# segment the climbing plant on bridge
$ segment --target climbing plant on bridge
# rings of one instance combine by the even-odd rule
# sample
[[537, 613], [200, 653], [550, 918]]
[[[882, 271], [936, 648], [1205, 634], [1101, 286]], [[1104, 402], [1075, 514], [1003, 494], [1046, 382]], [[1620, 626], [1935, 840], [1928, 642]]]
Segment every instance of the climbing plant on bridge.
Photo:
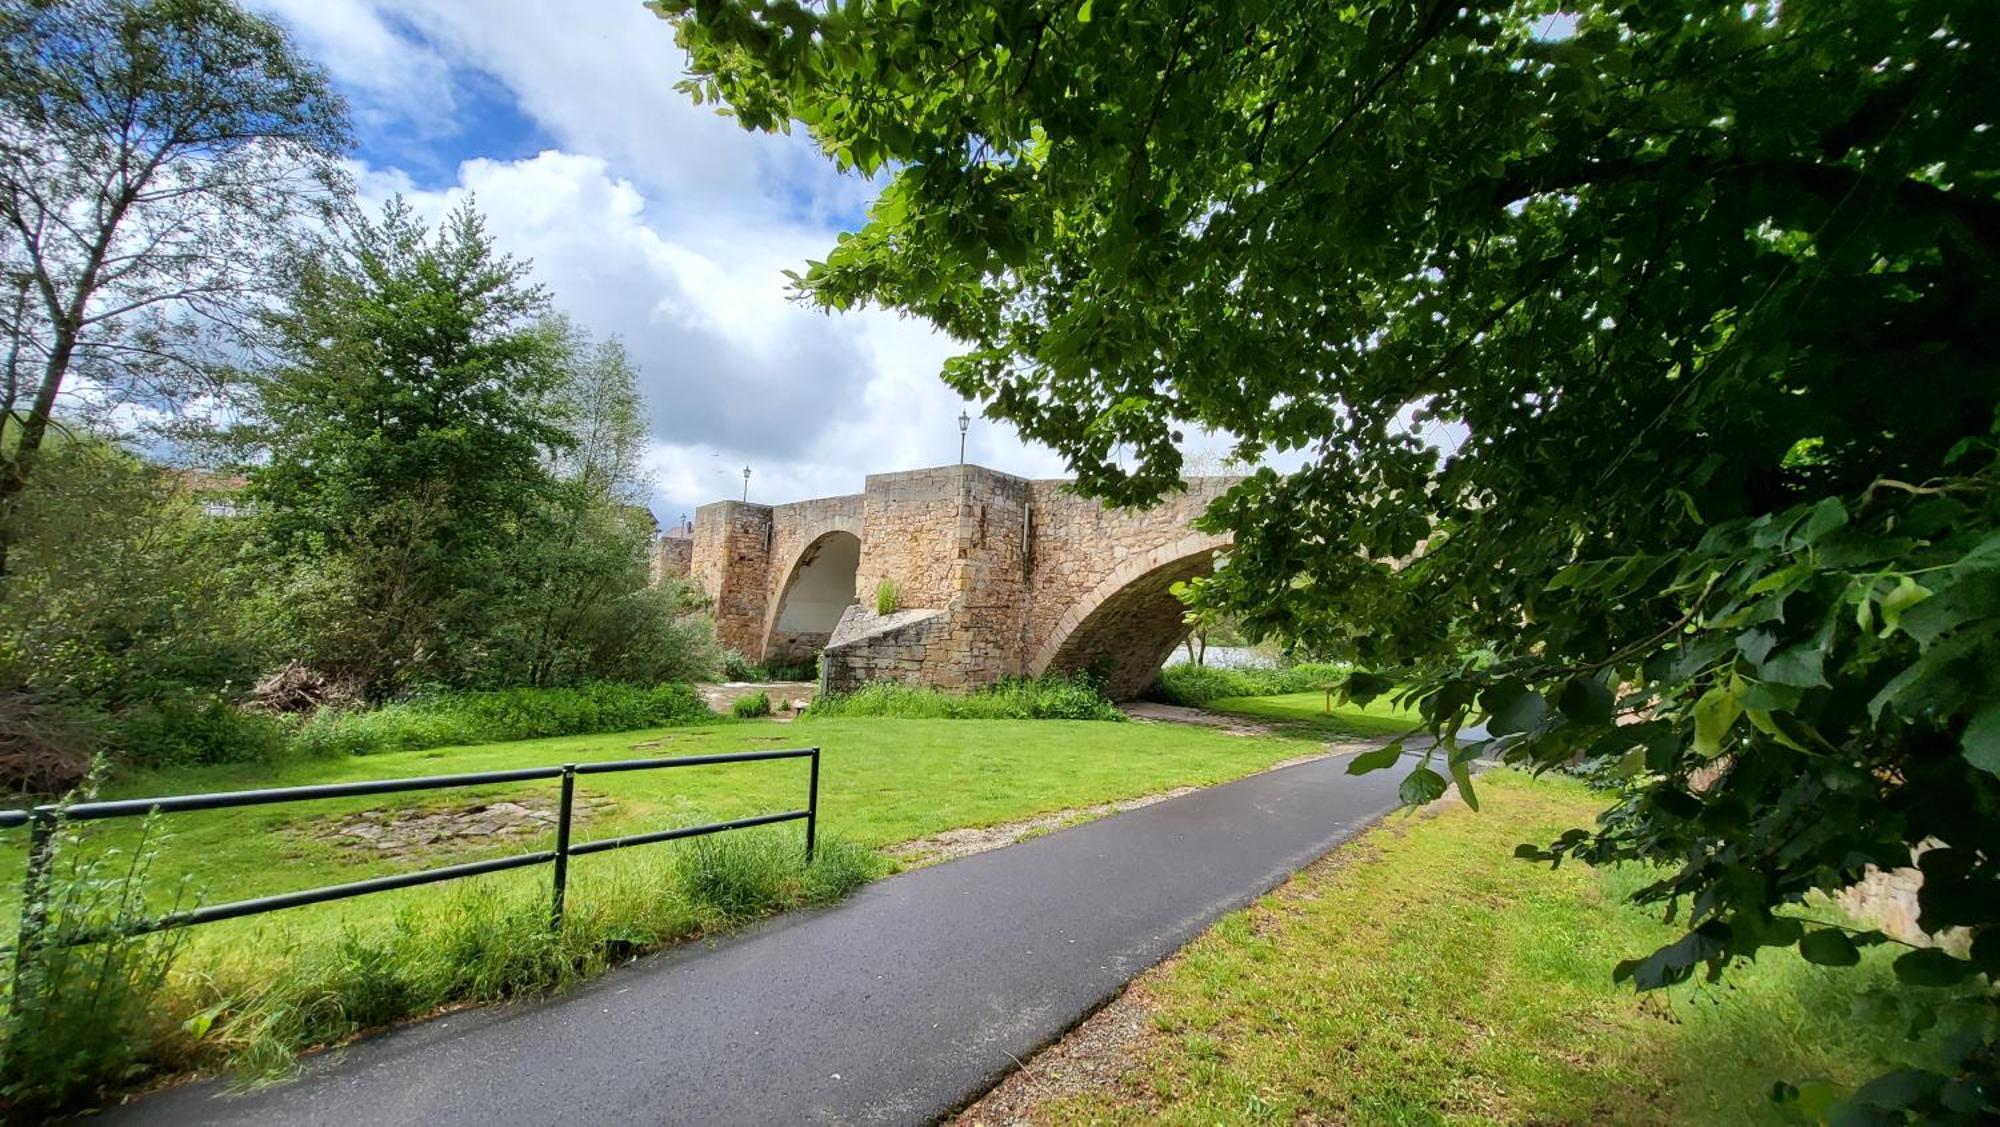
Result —
[[1911, 1022], [1955, 1026], [1946, 1060], [1854, 1093], [1851, 1115], [1969, 1117], [1995, 1109], [1994, 977], [2000, 974], [2000, 549], [1994, 409], [2000, 393], [1999, 7], [1962, 0], [1579, 4], [1362, 0], [1335, 7], [1268, 0], [891, 0], [806, 7], [786, 0], [660, 0], [695, 68], [687, 88], [757, 130], [803, 124], [838, 165], [885, 178], [869, 218], [799, 279], [827, 307], [876, 303], [926, 316], [965, 344], [943, 373], [952, 386], [1067, 457], [1082, 489], [1116, 503], [1143, 503], [1177, 486], [1183, 438], [1197, 427], [1233, 436], [1241, 456], [1303, 455], [1297, 472], [1258, 471], [1209, 510], [1208, 527], [1237, 537], [1229, 563], [1204, 591], [1254, 630], [1358, 657], [1357, 697], [1403, 685], [1440, 736], [1483, 717], [1491, 734], [1412, 771], [1405, 798], [1434, 799], [1482, 753], [1544, 768], [1587, 755], [1627, 781], [1614, 811], [1529, 855], [1664, 864], [1640, 899], [1680, 905], [1687, 937], [1617, 970], [1650, 988], [1783, 945], [1838, 966], [1881, 937], [1843, 929], [1809, 893], [1850, 885], [1868, 864], [1922, 866], [1921, 926], [1970, 929], [1970, 945], [1911, 949], [1894, 963], [1905, 983], [1958, 989], [1958, 1002], [1912, 1008]]

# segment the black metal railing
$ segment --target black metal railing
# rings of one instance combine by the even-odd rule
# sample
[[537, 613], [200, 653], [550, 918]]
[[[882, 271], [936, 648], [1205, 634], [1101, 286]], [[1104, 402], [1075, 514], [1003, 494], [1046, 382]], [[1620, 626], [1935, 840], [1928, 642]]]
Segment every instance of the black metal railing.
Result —
[[[116, 934], [135, 935], [543, 864], [553, 864], [551, 926], [561, 926], [571, 857], [796, 820], [805, 821], [805, 858], [810, 864], [815, 850], [820, 748], [809, 748], [602, 762], [362, 782], [37, 806], [28, 810], [0, 810], [0, 830], [27, 825], [30, 831], [17, 954], [49, 942], [67, 946], [94, 942]], [[118, 928], [47, 937], [47, 889], [57, 828], [61, 823], [538, 780], [560, 779], [554, 848], [195, 908], [127, 922]], [[570, 841], [576, 776], [797, 758], [810, 759], [807, 804], [803, 809], [576, 843]]]

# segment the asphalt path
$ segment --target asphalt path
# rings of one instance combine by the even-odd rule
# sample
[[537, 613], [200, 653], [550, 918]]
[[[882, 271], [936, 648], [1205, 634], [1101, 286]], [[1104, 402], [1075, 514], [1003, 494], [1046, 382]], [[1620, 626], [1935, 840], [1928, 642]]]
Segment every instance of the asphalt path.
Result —
[[312, 1058], [298, 1081], [234, 1096], [212, 1081], [159, 1092], [112, 1112], [113, 1120], [151, 1124], [475, 1125], [612, 1124], [926, 1123], [959, 1109], [1115, 995], [1132, 978], [1396, 807], [1401, 770], [1346, 775], [1347, 755], [1337, 755], [1231, 782], [1010, 846], [876, 881], [835, 907], [789, 914], [718, 940], [686, 945], [628, 965], [558, 998], [471, 1011], [422, 1023]]

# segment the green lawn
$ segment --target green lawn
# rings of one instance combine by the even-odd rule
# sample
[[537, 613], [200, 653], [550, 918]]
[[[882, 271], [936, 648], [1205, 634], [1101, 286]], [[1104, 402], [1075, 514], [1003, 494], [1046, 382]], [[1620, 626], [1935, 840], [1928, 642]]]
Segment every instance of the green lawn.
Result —
[[[537, 765], [818, 745], [822, 750], [821, 831], [872, 848], [954, 828], [989, 824], [1242, 775], [1313, 749], [1288, 738], [1246, 739], [1190, 727], [1067, 721], [968, 721], [829, 718], [795, 723], [747, 722], [517, 742], [291, 763], [186, 769], [130, 775], [106, 789], [111, 798], [492, 770]], [[163, 897], [184, 873], [203, 902], [217, 902], [546, 847], [547, 835], [387, 859], [336, 843], [323, 832], [331, 817], [366, 809], [460, 808], [476, 801], [553, 797], [557, 784], [547, 781], [174, 815], [162, 820], [169, 837], [152, 875]], [[804, 806], [808, 768], [803, 759], [582, 777], [578, 797], [609, 799], [611, 808], [578, 822], [578, 841]], [[384, 919], [436, 892], [420, 888], [194, 929], [200, 946], [248, 933], [261, 948], [275, 945], [269, 933], [299, 926], [314, 930]], [[0, 889], [10, 927], [22, 861], [22, 830], [0, 842]], [[110, 846], [130, 843], [137, 819], [87, 824], [88, 840]], [[617, 855], [578, 859], [572, 871], [572, 890], [587, 889], [593, 870]], [[547, 882], [546, 868], [477, 878], [498, 885]], [[638, 858], [677, 848], [661, 844], [627, 854]]]
[[1224, 698], [1209, 703], [1209, 710], [1278, 723], [1291, 734], [1339, 738], [1361, 738], [1400, 735], [1410, 730], [1419, 720], [1415, 713], [1391, 706], [1385, 696], [1365, 705], [1343, 704], [1336, 699], [1328, 712], [1326, 694], [1318, 690], [1272, 696]]
[[1894, 984], [1885, 950], [1872, 951], [1859, 970], [1811, 967], [1790, 951], [1769, 952], [1716, 986], [1692, 986], [1641, 997], [1610, 981], [1613, 964], [1679, 934], [1621, 899], [1638, 875], [1567, 865], [1554, 872], [1510, 858], [1512, 845], [1589, 822], [1602, 803], [1579, 784], [1494, 771], [1481, 781], [1482, 814], [1459, 808], [1415, 819], [1396, 817], [1245, 911], [1229, 916], [1138, 987], [1151, 1006], [1151, 1027], [1121, 1078], [1037, 1109], [1036, 1121], [1059, 1123], [1750, 1123], [1786, 1121], [1765, 1096], [1774, 1080], [1817, 1078], [1852, 1086], [1915, 1052], [1891, 1031], [1847, 1018], [1860, 990]]

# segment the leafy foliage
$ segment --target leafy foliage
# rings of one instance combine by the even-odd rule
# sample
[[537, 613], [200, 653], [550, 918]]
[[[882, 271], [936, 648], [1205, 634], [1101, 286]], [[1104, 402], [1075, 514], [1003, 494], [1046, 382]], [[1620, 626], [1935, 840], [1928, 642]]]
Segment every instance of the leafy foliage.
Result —
[[0, 247], [0, 325], [7, 357], [0, 416], [20, 429], [0, 455], [0, 566], [11, 537], [10, 510], [31, 477], [59, 404], [69, 411], [171, 401], [188, 386], [211, 387], [210, 351], [216, 338], [234, 345], [259, 301], [270, 294], [273, 258], [294, 223], [321, 216], [347, 189], [336, 159], [349, 143], [344, 107], [319, 69], [298, 55], [279, 24], [226, 0], [7, 0], [0, 4]]
[[[1531, 855], [1671, 864], [1640, 900], [1688, 907], [1684, 938], [1620, 970], [1649, 987], [1805, 938], [1788, 908], [1928, 843], [1921, 926], [1971, 929], [1969, 959], [1940, 951], [1897, 965], [1907, 982], [1956, 981], [1970, 994], [1958, 1059], [1936, 1073], [1886, 1078], [1854, 1095], [1855, 1115], [1970, 1119], [1997, 1109], [1994, 975], [2000, 972], [2000, 642], [1995, 434], [2000, 348], [2000, 149], [1989, 119], [2000, 97], [2000, 23], [1992, 6], [1931, 0], [1770, 5], [1359, 2], [1336, 10], [1268, 3], [963, 0], [920, 7], [660, 1], [694, 63], [690, 89], [758, 129], [803, 123], [838, 164], [890, 176], [868, 219], [800, 279], [806, 293], [832, 308], [873, 301], [930, 318], [968, 348], [944, 370], [953, 387], [1065, 455], [1085, 492], [1140, 503], [1177, 487], [1191, 427], [1233, 435], [1239, 457], [1303, 450], [1299, 471], [1258, 470], [1214, 505], [1202, 523], [1236, 542], [1203, 598], [1311, 652], [1353, 654], [1369, 671], [1347, 682], [1358, 700], [1399, 685], [1446, 747], [1410, 776], [1405, 797], [1421, 802], [1482, 753], [1544, 768], [1582, 755], [1614, 760], [1631, 787], [1612, 815]], [[1481, 718], [1490, 740], [1454, 750], [1450, 737]]]
[[355, 217], [336, 240], [308, 248], [296, 259], [287, 305], [269, 318], [285, 363], [255, 380], [253, 411], [262, 460], [249, 467], [249, 497], [292, 582], [277, 603], [301, 617], [297, 634], [314, 642], [312, 658], [374, 697], [438, 672], [460, 639], [486, 631], [508, 544], [550, 491], [543, 455], [573, 441], [544, 407], [563, 379], [557, 342], [531, 321], [547, 309], [544, 292], [525, 283], [526, 266], [496, 252], [477, 212], [462, 206], [433, 234], [397, 199], [375, 220]]

